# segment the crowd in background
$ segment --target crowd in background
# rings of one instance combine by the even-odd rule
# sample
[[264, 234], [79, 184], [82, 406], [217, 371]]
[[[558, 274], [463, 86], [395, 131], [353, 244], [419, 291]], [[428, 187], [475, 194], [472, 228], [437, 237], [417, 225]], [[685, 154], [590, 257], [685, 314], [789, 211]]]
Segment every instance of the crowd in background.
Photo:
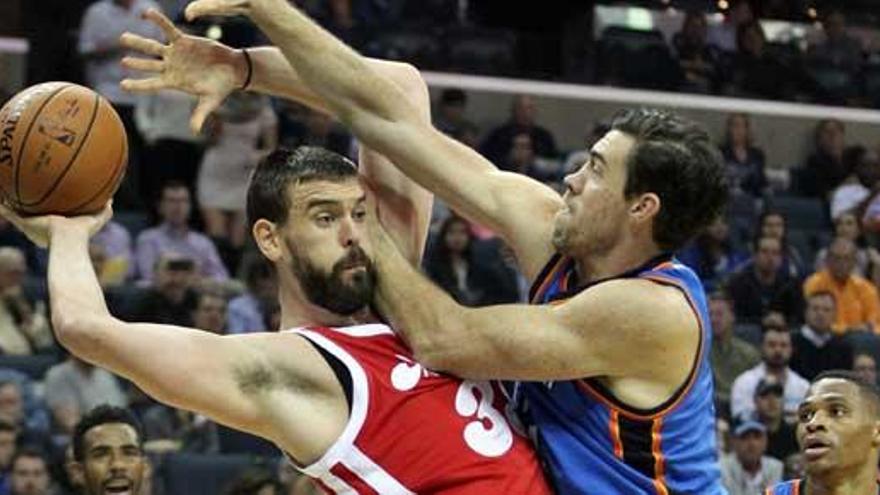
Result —
[[[714, 337], [711, 354], [715, 377], [719, 448], [725, 484], [733, 495], [759, 493], [761, 487], [800, 474], [801, 465], [793, 432], [796, 410], [810, 380], [825, 369], [852, 368], [876, 384], [880, 314], [880, 252], [875, 248], [880, 226], [880, 142], [849, 142], [844, 123], [833, 119], [816, 122], [813, 151], [806, 157], [789, 157], [798, 167], [774, 175], [748, 114], [730, 114], [724, 135], [717, 138], [733, 188], [730, 209], [677, 255], [697, 272], [706, 287]], [[225, 335], [280, 329], [274, 271], [253, 247], [244, 217], [246, 182], [255, 164], [275, 146], [317, 145], [356, 159], [358, 142], [329, 117], [292, 103], [244, 93], [231, 96], [197, 137], [187, 127], [194, 100], [174, 91], [139, 98], [119, 90], [121, 52], [115, 41], [124, 30], [159, 37], [155, 27], [138, 16], [146, 6], [178, 14], [185, 1], [102, 0], [83, 4], [76, 45], [84, 81], [110, 100], [124, 121], [131, 145], [128, 175], [116, 198], [117, 216], [93, 240], [89, 252], [113, 314], [125, 320], [177, 324]], [[154, 402], [130, 383], [65, 353], [55, 342], [47, 316], [46, 255], [6, 222], [0, 219], [0, 495], [77, 494], [64, 467], [70, 437], [83, 414], [103, 402], [131, 409], [143, 424], [146, 449], [153, 460], [151, 494], [164, 493], [170, 453], [257, 456], [264, 471], [248, 474], [230, 493], [307, 493], [282, 461], [281, 476], [274, 471], [279, 453], [261, 440], [229, 430], [202, 417]], [[811, 84], [763, 52], [764, 36], [747, 2], [732, 2], [728, 23], [709, 31], [703, 15], [690, 14], [673, 42], [682, 87], [694, 91], [788, 97]], [[553, 135], [554, 122], [543, 122], [535, 98], [524, 93], [511, 99], [509, 120], [481, 130], [471, 119], [466, 91], [449, 87], [436, 98], [433, 114], [436, 127], [481, 153], [501, 169], [528, 175], [562, 191], [562, 178], [585, 162], [585, 150], [562, 150]], [[432, 279], [462, 303], [473, 306], [526, 301], [528, 287], [509, 248], [484, 227], [469, 222], [437, 202], [423, 268]], [[367, 44], [356, 27], [384, 22], [383, 2], [333, 1], [300, 2], [340, 37], [356, 44]], [[840, 12], [827, 13], [825, 42], [810, 48], [809, 56], [858, 71], [868, 58], [848, 35]], [[246, 26], [224, 25], [221, 39], [236, 46], [260, 43], [259, 37]], [[437, 9], [453, 24], [463, 13], [438, 0], [393, 15], [418, 17]], [[601, 122], [587, 132], [587, 148], [609, 129]], [[766, 79], [782, 72], [792, 75], [791, 88]], [[45, 487], [22, 491], [23, 482]]]

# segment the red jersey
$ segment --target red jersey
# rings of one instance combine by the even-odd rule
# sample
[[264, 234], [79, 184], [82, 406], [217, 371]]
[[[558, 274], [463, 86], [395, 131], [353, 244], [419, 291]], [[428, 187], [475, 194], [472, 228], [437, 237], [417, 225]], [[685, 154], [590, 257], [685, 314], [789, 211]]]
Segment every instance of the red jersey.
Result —
[[498, 384], [481, 381], [468, 381], [429, 371], [414, 361], [412, 353], [387, 325], [370, 324], [338, 328], [312, 327], [292, 330], [338, 359], [350, 372], [352, 384], [351, 414], [343, 433], [318, 461], [302, 469], [329, 494], [370, 495], [440, 494], [445, 495], [529, 494], [550, 494], [536, 455], [528, 441], [508, 418], [507, 400]]

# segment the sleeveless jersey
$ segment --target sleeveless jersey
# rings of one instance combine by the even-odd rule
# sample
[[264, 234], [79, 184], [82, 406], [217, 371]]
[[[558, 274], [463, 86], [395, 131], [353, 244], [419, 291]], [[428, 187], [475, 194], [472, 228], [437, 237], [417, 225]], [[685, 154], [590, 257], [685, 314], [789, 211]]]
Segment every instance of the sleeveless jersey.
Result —
[[[639, 278], [678, 288], [686, 297], [700, 324], [698, 351], [690, 373], [682, 387], [665, 403], [651, 410], [636, 409], [620, 402], [598, 380], [590, 378], [546, 383], [525, 382], [514, 384], [513, 396], [522, 417], [533, 433], [539, 450], [559, 494], [627, 494], [693, 494], [710, 495], [726, 493], [722, 487], [716, 455], [712, 374], [709, 359], [711, 332], [704, 292], [700, 281], [689, 268], [664, 255], [649, 262], [642, 267], [613, 278]], [[558, 303], [603, 280], [584, 287], [573, 287], [576, 276], [574, 262], [557, 254], [550, 261], [536, 281], [530, 294], [532, 304]]]
[[535, 453], [526, 437], [516, 431], [507, 416], [510, 408], [499, 386], [489, 382], [467, 381], [428, 371], [415, 362], [411, 352], [387, 325], [372, 324], [338, 328], [311, 327], [292, 330], [340, 361], [350, 374], [352, 386], [351, 414], [343, 433], [318, 461], [302, 469], [329, 494], [350, 495], [379, 495], [431, 494], [446, 495], [525, 494], [550, 495], [550, 491]]
[[[804, 495], [804, 481], [800, 479], [796, 479], [786, 482], [780, 483], [771, 488], [769, 488], [765, 491], [765, 495]], [[880, 486], [880, 478], [878, 478], [878, 486]], [[877, 493], [880, 493], [880, 489], [879, 488]]]

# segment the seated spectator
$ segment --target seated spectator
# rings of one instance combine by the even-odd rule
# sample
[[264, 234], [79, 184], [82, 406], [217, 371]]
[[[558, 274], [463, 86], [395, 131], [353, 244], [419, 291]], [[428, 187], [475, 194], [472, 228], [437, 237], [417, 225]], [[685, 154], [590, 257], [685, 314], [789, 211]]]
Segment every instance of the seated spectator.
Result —
[[721, 287], [727, 280], [730, 275], [748, 259], [746, 254], [734, 248], [730, 236], [730, 230], [727, 220], [723, 215], [719, 215], [714, 221], [677, 255], [679, 261], [694, 270], [700, 278], [707, 292], [713, 291]]
[[[878, 271], [880, 271], [880, 253], [873, 247], [868, 245], [862, 231], [858, 216], [852, 211], [841, 213], [834, 221], [834, 237], [847, 239], [856, 244], [856, 260], [853, 273], [873, 281], [877, 280]], [[816, 254], [815, 271], [821, 271], [827, 263], [828, 248], [823, 248]]]
[[22, 233], [4, 218], [0, 217], [0, 247], [11, 247], [16, 248], [24, 254], [28, 270], [31, 276], [41, 279], [45, 277], [48, 265], [48, 259], [47, 250], [39, 248], [35, 245]]
[[473, 306], [492, 304], [505, 297], [506, 291], [516, 291], [515, 287], [505, 287], [498, 282], [498, 275], [493, 270], [486, 256], [478, 257], [475, 251], [477, 241], [471, 231], [468, 221], [458, 216], [451, 216], [443, 224], [433, 246], [425, 260], [425, 269], [430, 278], [462, 304]]
[[559, 182], [562, 178], [562, 164], [554, 160], [542, 159], [536, 156], [530, 135], [526, 133], [521, 133], [514, 136], [511, 146], [503, 161], [499, 166], [500, 169], [523, 174], [545, 183], [552, 183]]
[[283, 108], [283, 112], [279, 117], [279, 142], [281, 146], [293, 149], [300, 146], [318, 146], [330, 150], [343, 156], [352, 156], [353, 140], [351, 135], [335, 123], [332, 117], [328, 114], [305, 107], [295, 114], [292, 108], [293, 104], [285, 102]]
[[0, 381], [0, 420], [15, 426], [18, 436], [17, 440], [19, 446], [30, 446], [35, 447], [45, 452], [51, 452], [53, 447], [48, 432], [49, 424], [41, 418], [32, 417], [26, 414], [26, 410], [24, 404], [23, 393], [18, 383], [14, 381]]
[[856, 263], [856, 246], [851, 240], [843, 238], [835, 238], [829, 247], [826, 259], [826, 268], [813, 274], [804, 282], [803, 289], [806, 297], [819, 292], [831, 292], [836, 302], [836, 316], [833, 326], [835, 333], [840, 334], [855, 330], [880, 331], [880, 302], [877, 288], [870, 281], [853, 273]]
[[754, 15], [751, 4], [748, 0], [733, 0], [729, 2], [729, 9], [725, 14], [723, 22], [710, 28], [708, 32], [708, 44], [713, 46], [722, 52], [733, 53], [737, 51], [737, 37], [740, 26], [754, 20]]
[[[43, 382], [36, 383], [23, 373], [10, 368], [0, 368], [0, 420], [4, 419], [18, 426], [20, 431], [23, 424], [24, 429], [42, 435], [50, 431], [50, 417], [43, 400]], [[20, 424], [16, 418], [23, 418], [24, 423]]]
[[788, 235], [787, 222], [785, 217], [781, 212], [768, 208], [763, 211], [760, 216], [758, 222], [758, 235], [761, 237], [770, 237], [779, 239], [782, 244], [782, 250], [783, 256], [780, 270], [795, 278], [800, 278], [805, 272], [805, 267], [801, 253], [793, 246], [788, 243]]
[[0, 420], [0, 493], [9, 493], [9, 488], [11, 465], [12, 459], [16, 452], [18, 443], [18, 428], [13, 424], [4, 420]]
[[691, 11], [686, 14], [681, 30], [673, 36], [672, 43], [677, 55], [680, 69], [684, 78], [681, 90], [708, 94], [714, 92], [720, 76], [719, 69], [719, 54], [716, 47], [707, 44], [707, 25], [705, 14], [701, 11]]
[[502, 164], [507, 153], [512, 147], [514, 139], [518, 134], [529, 134], [535, 155], [541, 157], [556, 158], [558, 153], [554, 137], [549, 131], [535, 122], [536, 107], [533, 97], [526, 95], [516, 95], [513, 100], [510, 118], [508, 122], [490, 131], [487, 137], [480, 146], [480, 152], [496, 165]]
[[761, 352], [762, 362], [737, 377], [733, 384], [731, 394], [731, 418], [745, 418], [754, 415], [756, 408], [754, 398], [759, 382], [769, 376], [775, 377], [784, 386], [783, 408], [786, 421], [792, 422], [796, 416], [798, 407], [803, 399], [809, 386], [808, 382], [789, 367], [792, 351], [791, 335], [787, 328], [770, 326], [763, 329]]
[[252, 469], [244, 472], [235, 480], [233, 481], [224, 493], [226, 495], [282, 495], [281, 488], [279, 483], [272, 472], [261, 469]]
[[832, 220], [836, 220], [841, 214], [857, 211], [869, 197], [880, 179], [880, 159], [876, 152], [860, 145], [847, 147], [844, 151], [843, 156], [844, 168], [851, 172], [837, 188], [832, 191], [830, 198], [830, 212]]
[[183, 452], [205, 454], [219, 453], [219, 443], [217, 425], [203, 416], [184, 410], [174, 408], [161, 404], [156, 404], [146, 411], [143, 418], [144, 435], [148, 450], [152, 452]]
[[50, 463], [47, 456], [39, 450], [27, 447], [18, 450], [14, 455], [11, 462], [11, 469], [9, 480], [10, 495], [51, 495], [52, 480], [50, 474]]
[[761, 361], [759, 352], [749, 343], [734, 335], [735, 318], [732, 307], [732, 302], [727, 294], [719, 291], [710, 294], [708, 302], [709, 315], [713, 334], [710, 363], [713, 371], [716, 411], [726, 416], [730, 408], [731, 387], [735, 379], [745, 371], [755, 366]]
[[477, 144], [473, 138], [478, 134], [478, 127], [467, 118], [467, 95], [463, 90], [456, 88], [449, 88], [442, 91], [436, 105], [436, 111], [433, 115], [435, 127], [451, 137], [474, 148]]
[[770, 99], [790, 99], [794, 93], [795, 81], [791, 76], [792, 71], [770, 53], [765, 50], [766, 36], [762, 27], [758, 21], [752, 21], [739, 26], [737, 33], [737, 52], [729, 69], [725, 93], [741, 96], [765, 98]]
[[854, 73], [860, 69], [865, 57], [861, 43], [847, 33], [846, 19], [844, 14], [840, 9], [832, 8], [826, 12], [822, 24], [824, 38], [821, 42], [810, 46], [808, 53], [809, 60], [829, 64]]
[[779, 239], [772, 237], [757, 237], [754, 243], [754, 256], [731, 276], [727, 289], [734, 303], [734, 311], [739, 322], [758, 323], [768, 311], [777, 311], [783, 314], [786, 320], [790, 322], [796, 321], [802, 313], [802, 296], [800, 286], [796, 279], [780, 269], [782, 265], [782, 244]]
[[265, 326], [265, 315], [268, 308], [277, 303], [278, 286], [275, 272], [271, 265], [262, 255], [256, 254], [244, 260], [243, 277], [245, 284], [245, 292], [229, 302], [227, 313], [227, 330], [229, 334], [234, 334], [265, 331], [269, 328]]
[[790, 365], [792, 369], [806, 379], [811, 380], [823, 371], [834, 369], [844, 369], [849, 368], [852, 361], [853, 350], [850, 344], [841, 336], [834, 334], [832, 327], [835, 318], [836, 310], [835, 299], [833, 293], [818, 291], [807, 297], [807, 306], [805, 314], [805, 324], [792, 336], [793, 353]]
[[735, 113], [728, 116], [724, 143], [720, 148], [726, 164], [726, 169], [730, 178], [731, 190], [733, 194], [743, 193], [755, 198], [761, 198], [767, 193], [768, 183], [765, 174], [765, 155], [761, 149], [753, 145], [753, 139], [750, 120], [747, 114], [741, 113]]
[[845, 145], [845, 127], [842, 121], [835, 119], [823, 119], [817, 124], [814, 135], [814, 151], [808, 158], [805, 166], [799, 171], [798, 192], [803, 195], [828, 200], [830, 193], [842, 183], [849, 173], [843, 162], [843, 153]]
[[734, 453], [720, 459], [720, 466], [722, 483], [730, 495], [760, 495], [766, 490], [782, 480], [783, 470], [783, 462], [766, 455], [768, 441], [766, 428], [763, 423], [749, 419], [743, 421], [734, 427], [733, 446]]
[[45, 379], [45, 395], [47, 403], [62, 434], [72, 436], [76, 425], [84, 412], [104, 403], [122, 407], [127, 405], [126, 395], [115, 376], [102, 368], [98, 368], [70, 354], [65, 361], [52, 367], [47, 371]]
[[155, 270], [154, 284], [137, 295], [135, 300], [130, 303], [129, 318], [133, 321], [139, 321], [186, 326], [190, 326], [192, 313], [197, 301], [194, 288], [195, 284], [195, 264], [191, 259], [182, 257], [172, 254], [168, 254], [158, 260]]
[[792, 454], [798, 452], [794, 427], [784, 420], [783, 401], [784, 388], [775, 376], [769, 375], [759, 382], [755, 395], [756, 413], [755, 418], [766, 427], [768, 439], [767, 454], [781, 461], [785, 459]]
[[220, 335], [226, 335], [226, 325], [227, 299], [221, 294], [217, 292], [207, 291], [200, 291], [197, 296], [197, 302], [192, 314], [192, 319], [193, 327], [202, 330]]
[[91, 243], [100, 247], [103, 253], [104, 259], [102, 269], [98, 275], [103, 287], [117, 286], [126, 281], [134, 270], [133, 258], [134, 259], [131, 243], [131, 236], [126, 228], [111, 220], [91, 238]]
[[51, 350], [55, 344], [46, 315], [46, 302], [35, 300], [26, 293], [24, 286], [27, 270], [25, 258], [21, 251], [12, 247], [1, 247], [0, 252], [0, 350], [3, 354], [16, 355], [29, 355]]
[[872, 354], [861, 352], [855, 355], [853, 359], [852, 370], [862, 378], [867, 383], [876, 385], [878, 382], [877, 377], [878, 377], [876, 360]]
[[[130, 411], [116, 407], [102, 405], [85, 413], [81, 421], [77, 424], [72, 442], [74, 459], [73, 470], [80, 473], [86, 494], [126, 493], [130, 495], [151, 494], [150, 479], [152, 472], [149, 462], [143, 451], [143, 434], [141, 425]], [[108, 458], [125, 459], [126, 462], [108, 462]], [[107, 490], [107, 486], [113, 486], [116, 490]]]
[[138, 236], [136, 244], [136, 256], [137, 270], [142, 280], [152, 282], [158, 261], [167, 254], [174, 254], [185, 257], [195, 262], [196, 273], [201, 277], [222, 281], [228, 279], [228, 273], [220, 258], [215, 246], [207, 236], [189, 229], [191, 210], [190, 192], [183, 183], [171, 182], [163, 186], [159, 207], [161, 223], [156, 227], [145, 230]]

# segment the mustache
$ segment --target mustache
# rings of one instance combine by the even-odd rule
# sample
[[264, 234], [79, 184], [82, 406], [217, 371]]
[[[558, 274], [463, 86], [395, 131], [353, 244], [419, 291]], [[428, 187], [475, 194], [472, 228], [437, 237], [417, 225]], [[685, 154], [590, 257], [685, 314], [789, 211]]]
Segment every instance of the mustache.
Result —
[[361, 247], [356, 245], [352, 247], [344, 257], [335, 263], [334, 267], [334, 271], [342, 270], [353, 267], [364, 266], [368, 267], [372, 264], [371, 260], [366, 253]]

